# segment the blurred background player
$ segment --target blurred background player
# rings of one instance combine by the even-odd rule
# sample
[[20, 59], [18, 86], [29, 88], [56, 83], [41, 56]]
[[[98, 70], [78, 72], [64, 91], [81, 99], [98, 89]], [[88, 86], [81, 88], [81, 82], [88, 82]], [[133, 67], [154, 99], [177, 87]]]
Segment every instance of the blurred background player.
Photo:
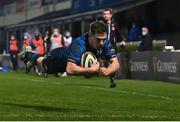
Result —
[[10, 55], [13, 68], [13, 71], [17, 71], [18, 63], [18, 56], [17, 55], [19, 51], [18, 43], [14, 35], [11, 35], [10, 42], [9, 40], [10, 49], [9, 47], [10, 53]]
[[[32, 36], [27, 32], [25, 32], [23, 38], [24, 38], [23, 43], [23, 48], [21, 49], [23, 49], [28, 46], [30, 46], [30, 43], [32, 39]], [[25, 67], [26, 69], [26, 73], [30, 72], [29, 71], [27, 67], [27, 62], [28, 61], [24, 60]]]
[[128, 37], [128, 41], [132, 42], [136, 41], [140, 41], [139, 40], [141, 34], [141, 30], [140, 29], [135, 22], [133, 22], [130, 29], [129, 28]]
[[40, 33], [39, 32], [35, 32], [35, 38], [33, 40], [33, 44], [35, 48], [35, 50], [34, 51], [39, 54], [42, 55], [44, 55], [45, 52], [44, 47], [44, 40], [42, 38]]
[[150, 32], [149, 34], [149, 30], [148, 27], [144, 26], [143, 28], [142, 26], [142, 35], [140, 39], [141, 42], [139, 47], [139, 51], [152, 51], [152, 41], [153, 41]]
[[[104, 76], [108, 76], [112, 74], [118, 70], [119, 68], [119, 63], [116, 54], [115, 50], [111, 50], [110, 42], [107, 38], [107, 27], [103, 22], [96, 21], [90, 24], [90, 26], [89, 33], [86, 33], [80, 37], [72, 41], [72, 43], [70, 46], [66, 47], [57, 48], [50, 51], [47, 55], [43, 56], [39, 54], [35, 53], [33, 53], [30, 51], [25, 50], [21, 53], [21, 57], [25, 59], [27, 59], [32, 62], [32, 64], [36, 65], [40, 68], [42, 72], [46, 72], [43, 74], [47, 74], [47, 73], [51, 74], [59, 72], [66, 72], [71, 75], [81, 75], [86, 74], [97, 73], [97, 72]], [[98, 57], [104, 56], [109, 62], [109, 65], [106, 67], [100, 67], [100, 65], [98, 61], [93, 62], [92, 66], [87, 68], [83, 67], [80, 66], [80, 63], [82, 55], [84, 52], [88, 51], [92, 52]]]
[[49, 30], [47, 30], [44, 37], [44, 43], [45, 53], [47, 53], [50, 49], [50, 40], [51, 34]]
[[54, 28], [53, 31], [53, 32], [50, 39], [51, 43], [50, 50], [54, 50], [52, 49], [63, 47], [63, 42], [62, 38], [63, 38], [61, 34], [60, 35], [60, 30], [58, 28]]
[[65, 31], [63, 38], [63, 39], [64, 46], [69, 46], [70, 45], [72, 41], [72, 37], [70, 31]]
[[121, 42], [122, 40], [119, 30], [119, 29], [116, 23], [112, 18], [113, 14], [112, 16], [112, 10], [109, 8], [107, 8], [103, 10], [103, 20], [106, 24], [108, 28], [108, 38], [110, 41], [114, 49], [117, 49], [116, 44], [117, 42]]
[[23, 47], [30, 46], [30, 42], [32, 38], [30, 34], [27, 32], [25, 32], [23, 38], [24, 39], [23, 42]]
[[[41, 55], [44, 55], [45, 54], [44, 41], [42, 38], [40, 33], [39, 32], [35, 32], [35, 37], [32, 43], [33, 43], [33, 44], [35, 48], [34, 52], [35, 51], [37, 53]], [[41, 74], [38, 69], [39, 68], [35, 67], [35, 71], [38, 75], [42, 75]], [[30, 63], [29, 65], [31, 65]]]

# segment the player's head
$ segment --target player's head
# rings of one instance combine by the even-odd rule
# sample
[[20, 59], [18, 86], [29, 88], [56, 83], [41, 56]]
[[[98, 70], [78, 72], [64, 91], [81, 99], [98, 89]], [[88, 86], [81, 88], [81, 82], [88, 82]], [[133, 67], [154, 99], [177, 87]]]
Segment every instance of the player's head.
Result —
[[15, 36], [13, 35], [11, 35], [11, 40], [14, 40], [15, 38]]
[[27, 32], [25, 32], [23, 37], [25, 40], [31, 37], [31, 35]]
[[142, 35], [146, 35], [149, 31], [147, 27], [145, 26], [143, 26], [142, 29]]
[[109, 8], [107, 8], [103, 10], [103, 18], [105, 22], [107, 22], [111, 20], [112, 18], [112, 10]]
[[101, 21], [95, 21], [90, 24], [89, 35], [89, 43], [92, 48], [98, 50], [103, 47], [103, 44], [107, 37], [107, 27], [105, 23]]
[[57, 36], [58, 34], [59, 36], [59, 29], [58, 28], [54, 28], [53, 31], [53, 35]]

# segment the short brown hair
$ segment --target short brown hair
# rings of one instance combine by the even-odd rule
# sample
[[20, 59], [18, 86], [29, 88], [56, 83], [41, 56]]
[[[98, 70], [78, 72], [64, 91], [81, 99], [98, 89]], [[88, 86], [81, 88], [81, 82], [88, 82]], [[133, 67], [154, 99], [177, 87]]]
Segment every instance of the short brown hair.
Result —
[[107, 33], [107, 25], [102, 21], [94, 21], [90, 24], [89, 35], [93, 35], [100, 34], [105, 33], [103, 32]]
[[109, 11], [111, 15], [112, 13], [113, 15], [113, 12], [111, 8], [106, 8], [102, 11], [104, 12], [105, 11]]

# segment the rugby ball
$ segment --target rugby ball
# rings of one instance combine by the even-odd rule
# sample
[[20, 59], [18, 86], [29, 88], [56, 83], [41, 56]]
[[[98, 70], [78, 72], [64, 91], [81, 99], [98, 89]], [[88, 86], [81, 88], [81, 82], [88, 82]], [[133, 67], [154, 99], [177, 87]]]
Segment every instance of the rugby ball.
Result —
[[[91, 52], [86, 52], [82, 55], [81, 60], [81, 65], [82, 67], [86, 67], [87, 68], [92, 66], [93, 62], [97, 60], [96, 56]], [[87, 74], [85, 75], [84, 76], [84, 77], [89, 79], [90, 78], [94, 76], [96, 74]]]
[[86, 67], [87, 68], [92, 66], [93, 62], [97, 60], [96, 56], [91, 52], [86, 52], [82, 55], [81, 60], [81, 65], [82, 67]]

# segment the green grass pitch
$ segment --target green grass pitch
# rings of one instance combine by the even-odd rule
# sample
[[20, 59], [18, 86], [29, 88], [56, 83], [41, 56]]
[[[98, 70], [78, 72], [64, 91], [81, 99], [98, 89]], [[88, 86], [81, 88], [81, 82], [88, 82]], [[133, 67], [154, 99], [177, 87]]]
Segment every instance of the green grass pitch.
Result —
[[87, 79], [83, 77], [79, 76], [67, 77], [64, 78], [51, 76], [48, 78], [43, 78], [42, 76], [38, 76], [32, 73], [30, 74], [26, 74], [22, 72], [15, 73], [11, 72], [12, 73], [0, 73], [0, 120], [23, 120], [21, 121], [30, 120], [35, 120], [39, 121], [50, 120], [77, 120], [75, 121], [82, 120], [118, 120], [127, 120], [137, 120], [135, 121], [144, 120], [180, 120], [180, 84], [176, 84], [164, 82], [154, 81], [126, 80], [116, 80], [117, 84], [117, 88], [109, 88], [109, 79], [105, 77], [94, 77], [91, 79]]

